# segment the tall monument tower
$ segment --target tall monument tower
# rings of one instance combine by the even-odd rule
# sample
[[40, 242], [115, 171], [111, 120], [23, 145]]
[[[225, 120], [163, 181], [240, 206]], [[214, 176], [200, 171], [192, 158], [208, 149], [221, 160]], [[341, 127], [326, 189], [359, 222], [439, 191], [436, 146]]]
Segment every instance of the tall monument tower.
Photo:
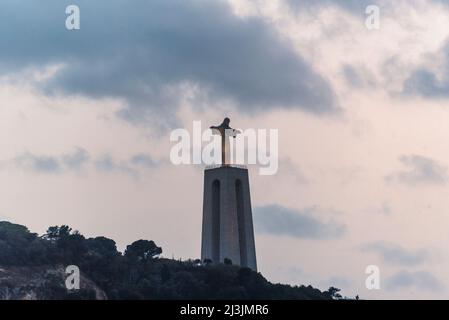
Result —
[[222, 136], [222, 165], [206, 169], [204, 173], [204, 185], [202, 239], [201, 257], [203, 261], [208, 258], [214, 263], [222, 263], [226, 257], [231, 260], [233, 264], [257, 270], [256, 256], [249, 183], [248, 170], [243, 167], [229, 165], [227, 151], [230, 137], [235, 137], [239, 132], [229, 127], [229, 120], [227, 117], [220, 126], [210, 128]]

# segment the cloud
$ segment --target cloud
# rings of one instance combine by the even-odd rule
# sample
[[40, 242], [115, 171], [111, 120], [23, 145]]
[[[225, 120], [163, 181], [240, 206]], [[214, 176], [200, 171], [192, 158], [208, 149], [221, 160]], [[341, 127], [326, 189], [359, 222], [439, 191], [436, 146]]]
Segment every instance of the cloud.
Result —
[[406, 156], [404, 155], [400, 157], [400, 162], [409, 169], [407, 170], [400, 171], [387, 176], [385, 180], [389, 181], [396, 180], [403, 183], [412, 185], [428, 183], [433, 184], [442, 184], [446, 183], [448, 179], [447, 168], [434, 160], [423, 156], [415, 155]]
[[106, 154], [95, 162], [95, 165], [98, 171], [102, 172], [106, 172], [110, 173], [115, 172], [124, 173], [129, 175], [133, 177], [137, 177], [138, 176], [137, 172], [130, 167], [127, 162], [116, 162], [111, 155]]
[[437, 61], [442, 57], [442, 61], [440, 65], [438, 65], [438, 71], [441, 75], [431, 68], [425, 66], [421, 66], [413, 70], [403, 84], [402, 92], [404, 95], [415, 96], [421, 96], [427, 98], [449, 98], [449, 78], [447, 75], [449, 71], [449, 40], [443, 47], [439, 52], [430, 55], [432, 62]]
[[134, 178], [139, 178], [139, 168], [155, 168], [160, 164], [154, 160], [149, 156], [143, 153], [139, 153], [125, 160], [118, 161], [114, 159], [112, 155], [106, 154], [101, 157], [95, 161], [95, 166], [97, 170], [101, 172], [112, 173], [123, 173], [128, 175]]
[[342, 67], [342, 73], [345, 80], [347, 84], [351, 87], [355, 89], [362, 89], [366, 87], [371, 89], [375, 88], [376, 84], [376, 80], [374, 76], [364, 67], [357, 66], [353, 66], [346, 64]]
[[347, 11], [355, 14], [359, 14], [363, 18], [367, 6], [371, 5], [375, 5], [380, 2], [376, 0], [343, 0], [345, 1], [337, 0], [288, 0], [289, 7], [295, 10], [301, 10], [319, 7], [337, 6]]
[[[61, 173], [65, 171], [78, 171], [84, 168], [90, 161], [90, 155], [85, 149], [77, 147], [73, 152], [56, 156], [38, 155], [28, 152], [22, 154], [13, 159], [14, 164], [21, 168], [37, 172], [50, 174], [51, 173]], [[106, 154], [98, 158], [94, 162], [95, 167], [99, 172], [120, 173], [124, 173], [134, 177], [138, 176], [138, 168], [155, 168], [159, 163], [155, 161], [149, 156], [143, 153], [139, 153], [123, 161], [116, 161], [112, 155]]]
[[443, 79], [439, 80], [435, 74], [432, 71], [421, 68], [421, 69], [416, 70], [408, 77], [404, 83], [403, 93], [407, 95], [418, 95], [423, 96], [429, 98], [443, 98], [449, 96], [449, 79]]
[[414, 251], [408, 250], [398, 245], [390, 243], [382, 242], [375, 242], [364, 245], [361, 249], [368, 252], [374, 252], [380, 255], [384, 261], [391, 264], [400, 265], [413, 266], [421, 264], [427, 261], [430, 257], [430, 253], [426, 250], [423, 249]]
[[327, 81], [313, 70], [275, 30], [260, 17], [240, 18], [233, 14], [229, 5], [225, 1], [177, 0], [133, 1], [133, 5], [126, 5], [120, 0], [77, 1], [81, 12], [81, 30], [67, 31], [64, 26], [65, 8], [71, 1], [53, 0], [44, 7], [32, 0], [22, 1], [20, 6], [14, 0], [3, 0], [0, 15], [0, 33], [3, 40], [0, 44], [0, 73], [15, 72], [22, 68], [32, 66], [60, 65], [64, 66], [40, 88], [49, 94], [80, 94], [95, 98], [121, 98], [127, 107], [120, 114], [128, 120], [160, 122], [168, 121], [186, 92], [198, 102], [230, 101], [236, 105], [241, 112], [256, 112], [278, 107], [299, 109], [316, 114], [335, 112], [338, 108], [333, 90]]
[[157, 164], [157, 162], [155, 161], [149, 156], [145, 154], [136, 154], [130, 159], [130, 163], [136, 165], [144, 167], [149, 168], [155, 167]]
[[255, 219], [255, 227], [258, 232], [281, 236], [287, 236], [306, 239], [328, 239], [337, 238], [343, 235], [346, 231], [346, 226], [345, 226], [334, 221], [323, 222], [314, 216], [315, 209], [306, 209], [301, 212], [294, 209], [285, 208], [278, 205], [269, 205], [267, 206], [259, 207], [255, 208], [254, 221]]
[[68, 168], [77, 170], [81, 168], [89, 159], [89, 155], [87, 151], [81, 148], [77, 148], [75, 152], [71, 154], [64, 155], [62, 158], [62, 161]]
[[36, 155], [27, 152], [15, 158], [14, 161], [18, 166], [24, 168], [29, 169], [33, 171], [44, 173], [56, 173], [60, 171], [61, 167], [59, 162], [56, 158], [48, 156]]
[[412, 288], [437, 292], [444, 290], [444, 285], [430, 273], [425, 271], [410, 272], [403, 270], [386, 279], [386, 286], [387, 290], [409, 289]]
[[102, 171], [109, 172], [110, 172], [117, 168], [117, 166], [112, 159], [113, 158], [109, 155], [106, 155], [101, 158], [101, 159], [96, 161], [96, 165], [97, 169]]
[[26, 152], [16, 157], [13, 161], [16, 165], [22, 168], [33, 171], [41, 173], [45, 173], [49, 174], [54, 173], [59, 173], [65, 170], [77, 170], [81, 169], [84, 164], [88, 161], [89, 157], [87, 151], [81, 148], [77, 148], [74, 152], [65, 154], [58, 156], [36, 155], [30, 152]]

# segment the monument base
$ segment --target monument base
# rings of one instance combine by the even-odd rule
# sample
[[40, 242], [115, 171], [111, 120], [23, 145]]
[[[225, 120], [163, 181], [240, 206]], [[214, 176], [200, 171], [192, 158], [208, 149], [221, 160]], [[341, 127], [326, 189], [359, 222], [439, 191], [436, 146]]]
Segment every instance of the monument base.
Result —
[[227, 259], [231, 260], [233, 264], [251, 268], [256, 271], [257, 268], [254, 235], [251, 204], [248, 171], [245, 167], [236, 167], [226, 165], [204, 170], [204, 179], [203, 217], [202, 232], [201, 260], [209, 259], [213, 263], [222, 263]]

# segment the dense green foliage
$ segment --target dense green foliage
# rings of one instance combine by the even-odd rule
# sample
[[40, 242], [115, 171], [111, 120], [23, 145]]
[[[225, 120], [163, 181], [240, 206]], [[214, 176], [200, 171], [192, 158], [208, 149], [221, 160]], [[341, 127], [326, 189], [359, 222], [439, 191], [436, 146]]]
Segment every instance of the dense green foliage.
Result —
[[[6, 222], [0, 222], [0, 267], [32, 267], [77, 265], [85, 276], [96, 283], [106, 294], [109, 299], [330, 299], [338, 297], [338, 289], [332, 288], [326, 292], [322, 292], [309, 286], [294, 287], [287, 285], [269, 283], [261, 274], [248, 269], [233, 266], [230, 260], [227, 264], [213, 265], [196, 260], [181, 261], [157, 258], [163, 251], [153, 241], [139, 240], [128, 246], [123, 254], [117, 251], [116, 244], [113, 240], [104, 237], [86, 238], [77, 231], [73, 231], [68, 226], [50, 227], [45, 235], [41, 236], [30, 232], [26, 227]], [[89, 299], [95, 297], [94, 293], [82, 290], [74, 293], [67, 294], [67, 298], [84, 298]], [[54, 290], [62, 291], [56, 284]]]

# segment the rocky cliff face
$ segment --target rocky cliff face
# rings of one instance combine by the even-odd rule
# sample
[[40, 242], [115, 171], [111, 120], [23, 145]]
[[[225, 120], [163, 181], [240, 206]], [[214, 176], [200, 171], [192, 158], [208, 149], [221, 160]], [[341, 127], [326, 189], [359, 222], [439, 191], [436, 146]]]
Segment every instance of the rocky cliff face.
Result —
[[80, 290], [67, 290], [65, 284], [66, 275], [65, 270], [62, 266], [30, 267], [4, 267], [0, 266], [0, 300], [37, 300], [60, 299], [78, 299], [82, 298], [103, 300], [108, 298], [103, 290], [97, 286], [94, 282], [82, 275], [80, 278]]

